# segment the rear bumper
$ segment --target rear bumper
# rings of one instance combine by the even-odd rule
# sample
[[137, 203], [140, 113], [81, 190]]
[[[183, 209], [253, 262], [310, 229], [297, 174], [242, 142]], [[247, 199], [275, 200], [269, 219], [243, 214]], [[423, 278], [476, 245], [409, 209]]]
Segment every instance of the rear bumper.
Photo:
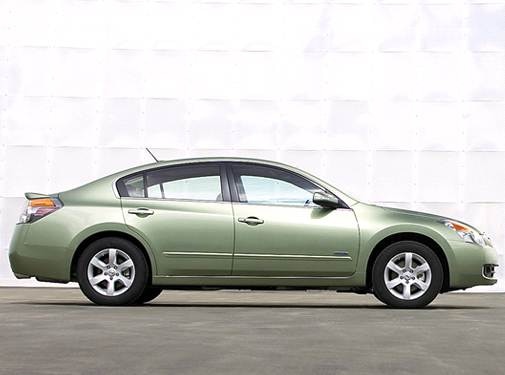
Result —
[[453, 263], [450, 268], [451, 276], [451, 289], [462, 289], [480, 285], [493, 285], [497, 283], [496, 274], [490, 274], [487, 269], [491, 266], [498, 267], [498, 256], [496, 250], [489, 246], [482, 247], [461, 241], [449, 241], [453, 250], [454, 258]]
[[68, 257], [66, 248], [43, 246], [30, 244], [27, 240], [31, 224], [17, 224], [9, 248], [9, 259], [11, 268], [15, 276], [20, 279], [34, 277], [44, 281], [65, 282], [69, 282]]

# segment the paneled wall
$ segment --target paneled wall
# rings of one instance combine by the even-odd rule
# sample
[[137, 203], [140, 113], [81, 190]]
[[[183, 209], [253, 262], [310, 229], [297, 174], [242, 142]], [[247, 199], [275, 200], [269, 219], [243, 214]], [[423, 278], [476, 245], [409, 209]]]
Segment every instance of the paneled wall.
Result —
[[[226, 1], [0, 0], [0, 284], [33, 284], [14, 280], [8, 265], [7, 250], [10, 236], [24, 201], [24, 191], [51, 192], [63, 191], [110, 172], [151, 161], [142, 147], [150, 146], [161, 159], [206, 155], [233, 155], [259, 157], [287, 162], [316, 173], [362, 200], [438, 213], [467, 221], [489, 232], [503, 257], [505, 245], [505, 0], [374, 1]], [[487, 290], [505, 290], [505, 281]]]

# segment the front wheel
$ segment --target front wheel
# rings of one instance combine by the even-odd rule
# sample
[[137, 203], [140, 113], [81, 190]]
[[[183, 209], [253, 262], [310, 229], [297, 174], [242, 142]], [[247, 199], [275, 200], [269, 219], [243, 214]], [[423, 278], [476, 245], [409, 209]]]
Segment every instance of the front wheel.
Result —
[[426, 306], [434, 300], [441, 290], [443, 281], [443, 270], [441, 262], [433, 250], [423, 244], [412, 241], [402, 241], [388, 246], [378, 256], [373, 266], [372, 275], [373, 292], [378, 299], [391, 307], [400, 308], [418, 308]]
[[93, 302], [100, 305], [127, 305], [135, 303], [143, 294], [148, 282], [149, 273], [146, 260], [139, 248], [128, 240], [115, 237], [109, 237], [100, 239], [90, 244], [79, 257], [77, 265], [77, 278], [82, 292]]

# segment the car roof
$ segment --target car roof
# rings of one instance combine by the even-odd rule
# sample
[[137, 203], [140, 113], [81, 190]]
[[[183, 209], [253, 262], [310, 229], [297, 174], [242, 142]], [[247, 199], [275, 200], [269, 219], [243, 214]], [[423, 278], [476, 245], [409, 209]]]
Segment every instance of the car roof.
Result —
[[261, 164], [268, 165], [272, 165], [282, 167], [288, 169], [296, 169], [291, 166], [286, 164], [265, 159], [256, 158], [234, 157], [197, 157], [193, 158], [189, 158], [168, 160], [161, 160], [157, 162], [144, 165], [144, 166], [149, 168], [158, 166], [187, 164], [198, 163], [226, 162], [231, 163], [235, 162], [238, 163], [242, 162], [247, 163]]
[[277, 167], [309, 177], [312, 179], [319, 180], [316, 176], [313, 176], [306, 172], [290, 165], [265, 159], [237, 157], [198, 157], [196, 158], [190, 158], [167, 160], [160, 160], [157, 162], [142, 165], [128, 169], [119, 173], [124, 176], [147, 170], [168, 166], [173, 166], [189, 164], [204, 163], [246, 163]]

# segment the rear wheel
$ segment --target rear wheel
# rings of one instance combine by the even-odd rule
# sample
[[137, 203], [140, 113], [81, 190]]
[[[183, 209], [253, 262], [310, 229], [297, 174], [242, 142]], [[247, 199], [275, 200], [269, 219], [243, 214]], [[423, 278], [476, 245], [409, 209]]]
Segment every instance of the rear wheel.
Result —
[[372, 274], [373, 292], [378, 299], [389, 306], [397, 308], [417, 308], [426, 306], [434, 300], [442, 288], [443, 278], [443, 268], [438, 256], [427, 245], [412, 241], [402, 241], [390, 245], [379, 254], [373, 266]]
[[158, 297], [162, 292], [163, 290], [162, 288], [151, 286], [150, 286], [145, 289], [143, 293], [140, 297], [136, 302], [136, 304], [143, 304], [151, 301]]
[[135, 303], [142, 295], [147, 286], [149, 274], [146, 260], [139, 248], [128, 240], [115, 237], [108, 237], [93, 242], [86, 248], [78, 259], [77, 268], [77, 277], [81, 290], [92, 302], [102, 305], [127, 305]]

